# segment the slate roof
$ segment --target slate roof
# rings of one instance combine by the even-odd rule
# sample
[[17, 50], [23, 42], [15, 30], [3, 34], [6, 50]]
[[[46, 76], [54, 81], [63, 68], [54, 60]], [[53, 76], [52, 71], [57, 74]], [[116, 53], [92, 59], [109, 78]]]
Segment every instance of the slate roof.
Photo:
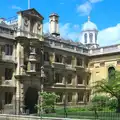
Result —
[[0, 22], [0, 27], [13, 30], [13, 27], [9, 25], [8, 25], [3, 21]]
[[56, 42], [61, 42], [67, 44], [79, 47], [87, 48], [85, 45], [80, 42], [74, 42], [74, 41], [70, 39], [66, 39], [59, 36], [57, 36], [57, 37], [52, 35], [48, 33], [46, 33], [45, 35], [44, 33], [44, 38], [51, 40], [58, 41]]

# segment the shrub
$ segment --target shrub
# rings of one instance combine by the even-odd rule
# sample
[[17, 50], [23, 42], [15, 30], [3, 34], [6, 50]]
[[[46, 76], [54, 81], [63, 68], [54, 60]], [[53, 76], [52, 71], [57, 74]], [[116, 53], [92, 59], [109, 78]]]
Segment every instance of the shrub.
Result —
[[116, 99], [114, 98], [110, 99], [109, 100], [107, 103], [107, 107], [108, 106], [110, 110], [115, 110], [117, 106], [117, 104], [118, 104]]
[[55, 112], [55, 108], [54, 110], [56, 102], [56, 100], [60, 97], [54, 93], [50, 93], [44, 92], [39, 95], [43, 98], [41, 99], [43, 99], [42, 106], [38, 105], [36, 106], [38, 110], [39, 108], [39, 111], [41, 107], [42, 107], [45, 113], [51, 113]]
[[101, 95], [97, 95], [93, 97], [91, 101], [91, 106], [90, 110], [95, 110], [100, 111], [104, 110], [102, 109], [107, 106], [107, 101], [109, 101], [109, 97]]

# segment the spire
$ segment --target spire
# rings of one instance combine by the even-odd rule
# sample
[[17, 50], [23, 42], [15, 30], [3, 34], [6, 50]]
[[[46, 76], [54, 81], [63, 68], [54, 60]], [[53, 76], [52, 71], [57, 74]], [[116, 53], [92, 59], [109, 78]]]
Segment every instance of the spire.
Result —
[[88, 16], [88, 21], [90, 21], [90, 16]]

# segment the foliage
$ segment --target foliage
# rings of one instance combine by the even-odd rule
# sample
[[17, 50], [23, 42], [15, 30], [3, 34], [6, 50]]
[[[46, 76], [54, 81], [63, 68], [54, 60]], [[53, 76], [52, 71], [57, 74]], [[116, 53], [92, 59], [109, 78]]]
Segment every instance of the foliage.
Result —
[[101, 111], [107, 106], [107, 102], [109, 99], [109, 97], [104, 95], [96, 95], [92, 98], [91, 103], [92, 103], [90, 109], [90, 110], [94, 110]]
[[115, 71], [114, 73], [115, 77], [112, 77], [108, 79], [105, 79], [95, 82], [93, 88], [94, 88], [94, 92], [92, 93], [106, 93], [110, 95], [111, 97], [115, 97], [118, 102], [116, 109], [117, 112], [120, 112], [120, 72], [119, 71]]
[[117, 104], [118, 104], [116, 99], [114, 98], [110, 99], [109, 100], [107, 103], [107, 107], [108, 106], [110, 110], [115, 110], [117, 106]]
[[55, 112], [54, 106], [55, 108], [56, 100], [60, 97], [54, 93], [52, 93], [42, 92], [40, 95], [43, 101], [42, 104], [42, 106], [38, 105], [37, 106], [38, 110], [39, 109], [42, 107], [45, 112], [45, 113], [54, 112]]

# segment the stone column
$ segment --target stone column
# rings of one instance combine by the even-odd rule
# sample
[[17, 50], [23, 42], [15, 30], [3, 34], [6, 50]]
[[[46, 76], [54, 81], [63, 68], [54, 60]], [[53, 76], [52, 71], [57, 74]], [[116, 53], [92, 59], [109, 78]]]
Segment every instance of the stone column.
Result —
[[16, 86], [15, 84], [16, 88], [15, 101], [15, 110], [16, 114], [19, 114], [20, 110], [20, 84], [19, 79], [16, 79], [16, 83], [15, 81]]
[[75, 71], [73, 74], [72, 83], [73, 87], [76, 87], [77, 85], [77, 75]]
[[23, 80], [20, 84], [20, 112], [24, 113], [24, 82]]
[[72, 67], [75, 67], [76, 65], [76, 57], [74, 56], [72, 56]]
[[24, 68], [24, 44], [21, 43], [20, 50], [20, 74], [23, 75], [25, 73]]
[[77, 93], [75, 92], [73, 92], [72, 101], [73, 105], [76, 105], [77, 101]]
[[65, 86], [66, 82], [66, 78], [65, 71], [63, 74], [62, 82]]
[[17, 55], [16, 59], [17, 65], [16, 74], [19, 75], [20, 75], [20, 42], [18, 40], [16, 51], [16, 57]]
[[62, 63], [65, 64], [66, 55], [63, 55], [62, 58]]
[[55, 62], [55, 53], [53, 52], [51, 52], [49, 58], [50, 56], [50, 63], [53, 64], [51, 63]]

